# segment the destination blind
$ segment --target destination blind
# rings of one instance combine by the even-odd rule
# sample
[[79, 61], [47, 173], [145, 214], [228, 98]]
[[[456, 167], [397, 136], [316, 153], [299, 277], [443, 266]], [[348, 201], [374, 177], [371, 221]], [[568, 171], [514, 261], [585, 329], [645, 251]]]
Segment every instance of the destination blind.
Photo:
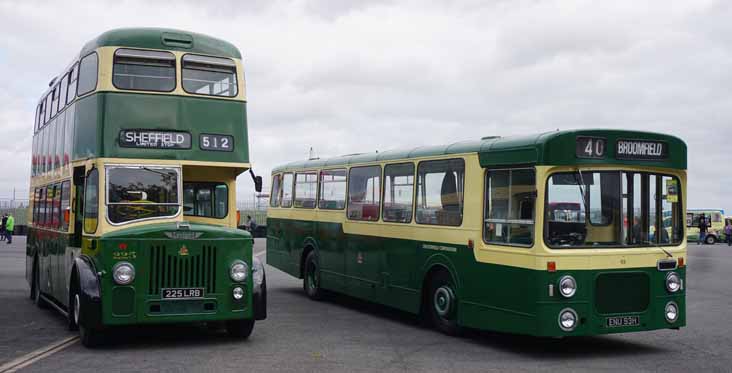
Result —
[[168, 131], [140, 130], [122, 130], [120, 133], [119, 142], [121, 147], [144, 148], [175, 149], [191, 149], [191, 136], [188, 132]]
[[668, 158], [668, 146], [665, 142], [648, 140], [637, 140], [619, 139], [616, 144], [616, 158], [626, 160], [664, 160]]

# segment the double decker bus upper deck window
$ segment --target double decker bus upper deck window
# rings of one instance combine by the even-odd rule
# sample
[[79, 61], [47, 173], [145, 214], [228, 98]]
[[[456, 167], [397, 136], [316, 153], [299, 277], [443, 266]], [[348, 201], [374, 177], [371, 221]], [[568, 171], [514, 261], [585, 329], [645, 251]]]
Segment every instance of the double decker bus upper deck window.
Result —
[[77, 95], [80, 96], [95, 90], [97, 85], [98, 67], [98, 57], [96, 53], [92, 53], [81, 59], [79, 70], [79, 75], [76, 88], [77, 90]]
[[181, 203], [178, 189], [180, 172], [177, 168], [134, 166], [112, 166], [107, 169], [107, 191], [108, 217], [110, 222], [116, 224], [145, 219], [175, 216], [179, 211]]
[[683, 227], [680, 202], [679, 180], [675, 177], [650, 173], [615, 171], [577, 171], [564, 173], [555, 173], [548, 179], [545, 212], [546, 230], [546, 243], [554, 247], [602, 247], [643, 246], [679, 244], [683, 236]]
[[236, 72], [236, 65], [233, 60], [226, 58], [204, 56], [189, 54], [185, 54], [182, 59], [182, 85], [184, 90], [188, 93], [214, 96], [233, 97], [238, 94]]
[[118, 49], [115, 53], [114, 59], [113, 76], [113, 83], [116, 88], [123, 89], [150, 91], [169, 92], [175, 89], [175, 55], [169, 52], [128, 49]]

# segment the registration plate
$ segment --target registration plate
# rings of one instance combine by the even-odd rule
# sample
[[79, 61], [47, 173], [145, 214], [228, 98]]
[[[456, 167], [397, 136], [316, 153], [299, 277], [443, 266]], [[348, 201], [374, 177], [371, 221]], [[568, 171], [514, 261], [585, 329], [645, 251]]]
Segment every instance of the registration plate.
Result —
[[610, 317], [606, 318], [607, 326], [611, 328], [616, 327], [625, 327], [636, 326], [640, 325], [639, 316], [620, 316], [616, 317]]
[[167, 289], [161, 289], [162, 297], [164, 299], [179, 299], [202, 298], [204, 295], [204, 288], [169, 288]]

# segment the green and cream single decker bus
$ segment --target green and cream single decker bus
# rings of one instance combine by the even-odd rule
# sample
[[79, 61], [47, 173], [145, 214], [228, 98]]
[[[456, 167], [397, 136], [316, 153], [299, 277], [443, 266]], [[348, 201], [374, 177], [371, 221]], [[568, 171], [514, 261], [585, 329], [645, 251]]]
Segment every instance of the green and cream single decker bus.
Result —
[[725, 227], [726, 223], [724, 210], [720, 209], [687, 209], [686, 215], [687, 227], [687, 239], [691, 242], [698, 242], [700, 232], [699, 227], [700, 219], [702, 216], [706, 219], [708, 229], [704, 241], [705, 244], [713, 245], [718, 242], [723, 242], [726, 240]]
[[[263, 267], [253, 255], [251, 234], [237, 229], [236, 176], [252, 169], [249, 163], [244, 76], [240, 51], [228, 42], [203, 35], [174, 30], [140, 28], [112, 30], [87, 43], [76, 58], [50, 82], [37, 107], [34, 128], [26, 275], [31, 288], [30, 297], [40, 306], [52, 306], [67, 316], [69, 329], [79, 329], [82, 342], [89, 347], [114, 336], [111, 327], [125, 325], [194, 322], [207, 322], [225, 326], [231, 335], [248, 338], [256, 321], [266, 318], [266, 287]], [[255, 180], [261, 189], [261, 177]]]
[[[313, 299], [320, 299], [329, 290], [423, 315], [444, 333], [456, 334], [464, 327], [538, 336], [563, 337], [679, 328], [685, 325], [685, 271], [686, 248], [684, 215], [687, 159], [685, 142], [664, 134], [616, 130], [574, 130], [518, 137], [488, 137], [475, 141], [290, 163], [274, 169], [267, 225], [267, 260], [270, 265], [303, 280], [304, 291]], [[664, 217], [669, 217], [669, 229], [656, 229], [664, 226]]]

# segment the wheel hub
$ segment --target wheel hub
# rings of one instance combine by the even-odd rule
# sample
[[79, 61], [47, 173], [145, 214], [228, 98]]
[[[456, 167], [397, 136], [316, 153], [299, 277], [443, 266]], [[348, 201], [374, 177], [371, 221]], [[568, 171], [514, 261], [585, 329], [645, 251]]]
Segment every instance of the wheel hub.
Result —
[[79, 294], [75, 294], [74, 299], [74, 303], [73, 308], [74, 306], [73, 312], [74, 322], [78, 325], [79, 325], [80, 305], [80, 301]]
[[436, 313], [441, 317], [447, 317], [451, 312], [453, 307], [454, 297], [455, 299], [452, 289], [447, 286], [442, 286], [435, 291], [433, 302]]

